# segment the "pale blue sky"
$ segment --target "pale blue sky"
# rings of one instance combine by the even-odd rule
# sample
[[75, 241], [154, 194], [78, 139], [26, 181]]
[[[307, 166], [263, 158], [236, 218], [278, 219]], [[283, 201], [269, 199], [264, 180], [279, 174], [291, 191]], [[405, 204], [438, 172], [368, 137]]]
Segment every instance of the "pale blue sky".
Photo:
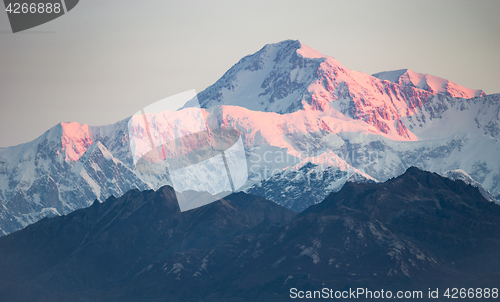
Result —
[[110, 124], [134, 114], [141, 108], [166, 97], [192, 89], [200, 91], [212, 84], [243, 56], [253, 53], [267, 44], [289, 39], [297, 39], [326, 55], [333, 56], [347, 68], [368, 73], [406, 68], [442, 77], [467, 87], [484, 90], [487, 94], [500, 92], [500, 1], [436, 1], [243, 1], [81, 0], [79, 4], [65, 16], [22, 33], [11, 34], [6, 13], [0, 11], [0, 146], [9, 146], [33, 140], [58, 122], [71, 121], [93, 125]]

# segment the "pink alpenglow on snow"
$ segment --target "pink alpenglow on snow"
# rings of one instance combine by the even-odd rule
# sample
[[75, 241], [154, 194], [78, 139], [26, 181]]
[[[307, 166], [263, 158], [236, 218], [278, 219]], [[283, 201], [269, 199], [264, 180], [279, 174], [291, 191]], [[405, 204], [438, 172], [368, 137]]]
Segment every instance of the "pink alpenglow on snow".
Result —
[[[323, 114], [338, 119], [341, 124], [354, 120], [368, 124], [364, 127], [395, 141], [414, 141], [419, 139], [408, 126], [420, 125], [423, 121], [437, 117], [445, 107], [433, 100], [437, 97], [442, 98], [472, 98], [485, 95], [481, 90], [469, 89], [443, 79], [406, 70], [371, 75], [361, 72], [350, 70], [333, 58], [322, 54], [316, 50], [298, 41], [288, 40], [273, 44], [266, 45], [259, 51], [242, 59], [228, 71], [221, 79], [198, 95], [199, 104], [205, 109], [220, 105], [244, 107], [253, 111], [270, 112], [285, 114], [301, 111], [317, 111], [319, 115]], [[412, 117], [410, 124], [406, 121]]]
[[386, 80], [403, 85], [422, 89], [430, 92], [434, 94], [441, 93], [446, 93], [453, 97], [465, 98], [467, 99], [477, 97], [481, 97], [486, 95], [482, 90], [470, 89], [436, 76], [426, 74], [418, 73], [408, 69], [400, 69], [402, 70], [389, 71], [377, 73], [372, 76], [382, 80]]

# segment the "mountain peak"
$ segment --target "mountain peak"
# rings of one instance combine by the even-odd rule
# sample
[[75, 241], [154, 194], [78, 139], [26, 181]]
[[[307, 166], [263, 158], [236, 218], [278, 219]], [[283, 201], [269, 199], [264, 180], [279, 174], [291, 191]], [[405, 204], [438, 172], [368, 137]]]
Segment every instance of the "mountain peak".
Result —
[[280, 51], [287, 50], [291, 53], [295, 52], [300, 55], [304, 58], [316, 59], [317, 58], [328, 58], [315, 49], [303, 43], [298, 40], [285, 40], [277, 43], [268, 44], [262, 49], [271, 50], [271, 49]]
[[213, 85], [198, 94], [198, 99], [202, 108], [209, 108], [220, 105], [230, 105], [243, 107], [251, 110], [283, 113], [294, 112], [302, 108], [302, 100], [310, 94], [307, 89], [317, 76], [317, 71], [324, 60], [317, 57], [324, 57], [320, 53], [296, 40], [287, 40], [278, 43], [266, 45], [256, 53], [245, 57], [232, 67]]
[[289, 40], [285, 40], [275, 43], [270, 43], [265, 45], [262, 49], [296, 49], [294, 50], [301, 48], [302, 44], [299, 40], [287, 39]]
[[315, 59], [316, 58], [328, 58], [315, 49], [307, 45], [301, 43], [301, 45], [300, 49], [297, 50], [297, 53], [301, 55], [302, 57], [307, 58]]
[[415, 133], [428, 121], [439, 117], [455, 103], [455, 98], [467, 99], [483, 96], [485, 92], [466, 88], [441, 78], [404, 69], [371, 75], [347, 69], [335, 59], [325, 55], [297, 40], [286, 40], [273, 44], [268, 44], [254, 54], [246, 56], [233, 66], [213, 85], [198, 94], [198, 101], [202, 108], [208, 109], [224, 105], [241, 107], [254, 111], [279, 113], [280, 115], [302, 111], [319, 119], [325, 115], [334, 117], [342, 121], [346, 121], [349, 127], [363, 127], [366, 133], [381, 135], [392, 140], [403, 141], [415, 141], [419, 139]]
[[76, 162], [93, 143], [89, 130], [89, 126], [86, 124], [81, 124], [74, 122], [61, 122], [50, 129], [36, 140], [47, 140], [52, 143], [56, 144], [58, 150], [57, 153], [60, 156], [66, 161]]

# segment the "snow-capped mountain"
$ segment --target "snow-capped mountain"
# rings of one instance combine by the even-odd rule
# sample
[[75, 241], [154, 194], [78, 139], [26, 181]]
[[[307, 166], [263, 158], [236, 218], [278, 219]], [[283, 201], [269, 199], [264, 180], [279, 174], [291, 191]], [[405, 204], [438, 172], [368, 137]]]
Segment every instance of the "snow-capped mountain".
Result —
[[[349, 70], [334, 58], [323, 55], [314, 49], [297, 41], [288, 40], [279, 43], [267, 45], [255, 54], [244, 57], [235, 65], [217, 82], [198, 95], [198, 99], [202, 107], [209, 108], [219, 105], [228, 105], [242, 107], [255, 111], [274, 112], [282, 114], [296, 112], [300, 110], [322, 112], [331, 117], [347, 120], [358, 120], [374, 127], [369, 130], [394, 140], [418, 140], [417, 136], [406, 128], [410, 126], [419, 125], [428, 121], [439, 117], [452, 105], [468, 106], [470, 98], [486, 96], [481, 90], [473, 90], [434, 76], [419, 74], [409, 70], [403, 70], [392, 72], [385, 72], [371, 76], [361, 72]], [[404, 122], [405, 118], [413, 122], [408, 125]]]
[[296, 212], [300, 212], [312, 205], [319, 203], [332, 192], [336, 192], [340, 190], [346, 182], [367, 183], [378, 182], [368, 175], [358, 170], [350, 171], [345, 170], [346, 165], [334, 166], [322, 166], [308, 162], [299, 168], [296, 166], [285, 169], [283, 172], [277, 173], [246, 190], [246, 192], [253, 195], [262, 196]]
[[[150, 184], [143, 181], [137, 172], [118, 159], [121, 153], [120, 135], [123, 134], [118, 127], [123, 123], [119, 122], [112, 127], [92, 127], [75, 123], [62, 123], [57, 125], [32, 142], [8, 148], [0, 149], [0, 160], [2, 164], [0, 175], [0, 194], [5, 211], [12, 216], [0, 223], [0, 233], [6, 234], [36, 221], [43, 217], [64, 214], [79, 208], [88, 206], [93, 200], [106, 198], [112, 195], [121, 195], [131, 189], [136, 188], [144, 190], [151, 188]], [[99, 139], [108, 143], [108, 147], [113, 147], [113, 156]], [[106, 130], [111, 130], [108, 136], [99, 136]]]
[[[345, 68], [338, 61], [296, 41], [284, 41], [279, 43], [267, 45], [255, 54], [244, 57], [216, 82], [196, 96], [203, 109], [190, 108], [194, 103], [189, 101], [183, 109], [152, 114], [154, 138], [166, 143], [179, 135], [183, 128], [199, 122], [200, 110], [210, 129], [226, 125], [238, 130], [244, 142], [248, 165], [249, 179], [243, 189], [256, 193], [261, 187], [264, 197], [283, 204], [281, 189], [289, 187], [283, 180], [311, 176], [324, 177], [315, 183], [316, 190], [299, 192], [303, 184], [299, 182], [290, 190], [288, 205], [297, 209], [306, 207], [299, 204], [302, 198], [316, 204], [318, 198], [306, 198], [307, 194], [336, 191], [348, 180], [366, 181], [383, 181], [401, 174], [410, 166], [440, 173], [461, 168], [496, 197], [500, 191], [500, 94], [486, 95], [482, 91], [469, 89], [439, 78], [406, 70], [371, 75]], [[60, 123], [30, 143], [0, 149], [0, 234], [10, 233], [45, 216], [63, 214], [91, 204], [96, 199], [103, 200], [112, 195], [119, 196], [131, 189], [157, 189], [172, 182], [163, 165], [154, 173], [137, 170], [130, 151], [129, 132], [143, 129], [129, 129], [129, 117], [112, 125], [94, 127], [75, 123]], [[184, 154], [196, 149], [200, 143], [192, 140], [178, 149]], [[195, 174], [186, 176], [183, 181], [197, 183], [200, 178]]]

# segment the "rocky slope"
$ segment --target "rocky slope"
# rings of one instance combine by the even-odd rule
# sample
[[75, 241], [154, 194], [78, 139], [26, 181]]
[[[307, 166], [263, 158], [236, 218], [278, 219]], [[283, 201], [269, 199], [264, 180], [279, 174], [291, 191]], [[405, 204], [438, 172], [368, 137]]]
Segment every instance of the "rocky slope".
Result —
[[291, 287], [303, 290], [320, 290], [325, 287], [340, 290], [360, 287], [375, 290], [421, 290], [426, 294], [429, 287], [439, 287], [442, 294], [445, 287], [498, 287], [500, 280], [500, 239], [499, 206], [486, 200], [475, 187], [411, 167], [402, 175], [383, 183], [348, 183], [337, 193], [332, 193], [322, 202], [307, 209], [298, 215], [267, 200], [242, 193], [234, 194], [224, 199], [190, 211], [180, 213], [172, 188], [165, 187], [157, 191], [130, 191], [118, 199], [112, 198], [62, 217], [44, 219], [18, 232], [0, 238], [0, 299], [8, 301], [234, 301], [289, 301]]

